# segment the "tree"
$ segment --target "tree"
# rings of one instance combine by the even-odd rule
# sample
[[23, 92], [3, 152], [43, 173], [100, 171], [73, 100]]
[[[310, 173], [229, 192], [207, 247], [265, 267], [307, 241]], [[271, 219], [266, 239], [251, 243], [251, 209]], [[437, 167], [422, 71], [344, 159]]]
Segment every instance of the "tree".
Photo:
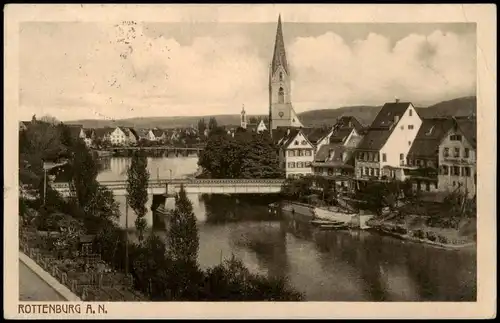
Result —
[[218, 129], [218, 125], [217, 121], [215, 117], [211, 117], [209, 121], [208, 128], [210, 132], [216, 129], [217, 127]]
[[41, 117], [39, 121], [47, 123], [55, 126], [56, 125], [60, 124], [60, 121], [58, 120], [54, 117], [50, 115], [45, 115]]
[[283, 177], [283, 173], [279, 166], [279, 160], [276, 152], [276, 148], [270, 138], [256, 133], [246, 132], [242, 131], [235, 134], [234, 138], [222, 132], [218, 133], [212, 132], [203, 151], [200, 155], [198, 165], [208, 172], [212, 178], [278, 178]]
[[199, 243], [198, 231], [191, 201], [187, 197], [184, 187], [182, 185], [179, 192], [175, 198], [175, 208], [170, 217], [170, 224], [167, 239], [167, 254], [174, 264], [170, 269], [169, 276], [176, 278], [170, 281], [167, 288], [173, 293], [172, 297], [177, 300], [181, 300], [198, 299], [198, 281], [202, 281], [202, 274], [199, 268], [197, 260]]
[[175, 198], [175, 208], [171, 216], [168, 238], [168, 247], [169, 255], [173, 260], [188, 263], [196, 263], [197, 259], [199, 243], [198, 230], [196, 224], [196, 218], [194, 214], [192, 204], [187, 195], [183, 185]]
[[240, 146], [241, 152], [239, 155], [242, 160], [241, 163], [241, 171], [240, 178], [282, 178], [283, 173], [279, 166], [279, 159], [273, 143], [270, 138], [271, 137], [261, 135], [256, 133], [250, 133], [250, 139], [248, 144], [243, 144]]
[[205, 124], [205, 119], [203, 118], [198, 121], [198, 132], [200, 136], [204, 136], [204, 133], [207, 127], [206, 122]]
[[249, 123], [252, 124], [256, 124], [260, 121], [259, 120], [257, 117], [253, 116], [249, 118]]
[[83, 141], [78, 141], [74, 147], [74, 155], [71, 162], [72, 182], [73, 189], [78, 205], [84, 210], [86, 215], [92, 216], [97, 209], [97, 208], [87, 205], [94, 205], [94, 201], [96, 201], [99, 184], [97, 180], [98, 170], [98, 166], [91, 153]]
[[128, 204], [134, 211], [137, 216], [135, 223], [136, 229], [137, 227], [139, 241], [142, 242], [147, 224], [144, 218], [147, 211], [146, 204], [148, 200], [148, 195], [147, 188], [150, 175], [147, 169], [147, 157], [140, 151], [135, 151], [132, 157], [130, 166], [127, 171], [128, 176], [127, 183]]

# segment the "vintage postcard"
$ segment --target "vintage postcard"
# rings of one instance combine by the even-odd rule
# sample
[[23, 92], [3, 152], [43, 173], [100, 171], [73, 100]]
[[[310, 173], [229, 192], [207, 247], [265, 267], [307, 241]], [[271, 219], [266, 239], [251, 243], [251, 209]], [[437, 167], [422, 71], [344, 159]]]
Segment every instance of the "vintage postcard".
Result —
[[242, 5], [8, 5], [4, 9], [5, 24], [4, 121], [4, 311], [7, 318], [106, 318], [490, 318], [496, 315], [496, 13], [494, 5], [314, 5], [248, 4]]

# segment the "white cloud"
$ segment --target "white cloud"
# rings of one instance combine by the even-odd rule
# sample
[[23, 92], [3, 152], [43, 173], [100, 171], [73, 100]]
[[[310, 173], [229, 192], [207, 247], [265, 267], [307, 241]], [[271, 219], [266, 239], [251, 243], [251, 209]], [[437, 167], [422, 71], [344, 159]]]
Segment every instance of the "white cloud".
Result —
[[457, 97], [475, 94], [476, 82], [476, 51], [474, 35], [460, 35], [436, 31], [430, 35], [418, 35], [412, 34], [399, 41], [392, 47], [389, 40], [380, 35], [369, 34], [366, 39], [358, 40], [349, 46], [337, 35], [328, 33], [318, 37], [297, 39], [289, 48], [290, 60], [294, 65], [294, 98], [299, 111], [311, 108], [328, 108], [360, 104], [380, 104], [395, 97], [421, 104], [427, 104]]
[[[63, 120], [82, 118], [122, 118], [144, 116], [192, 115], [238, 113], [243, 103], [250, 113], [265, 113], [267, 108], [268, 63], [259, 54], [259, 44], [245, 36], [196, 37], [191, 44], [181, 44], [173, 37], [166, 36], [155, 38], [146, 36], [141, 25], [100, 26], [92, 24], [76, 24], [59, 28], [52, 26], [38, 27], [21, 37], [20, 72], [21, 103], [20, 118], [25, 119], [33, 115], [51, 114]], [[340, 36], [330, 32], [317, 37], [299, 37], [294, 39], [287, 49], [293, 75], [293, 89], [292, 98], [298, 112], [313, 108], [331, 108], [353, 104], [380, 104], [397, 96], [404, 100], [429, 103], [475, 93], [476, 66], [475, 35], [460, 35], [436, 31], [429, 35], [410, 35], [391, 46], [390, 41], [381, 35], [373, 34], [352, 43], [346, 43]]]

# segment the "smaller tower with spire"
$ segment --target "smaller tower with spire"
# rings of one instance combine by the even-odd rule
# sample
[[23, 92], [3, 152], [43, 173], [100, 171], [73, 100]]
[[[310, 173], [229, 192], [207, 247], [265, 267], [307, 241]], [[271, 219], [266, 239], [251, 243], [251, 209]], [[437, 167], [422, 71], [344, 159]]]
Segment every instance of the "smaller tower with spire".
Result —
[[241, 128], [246, 129], [247, 127], [247, 119], [244, 105], [243, 103], [241, 114], [241, 124], [240, 122]]

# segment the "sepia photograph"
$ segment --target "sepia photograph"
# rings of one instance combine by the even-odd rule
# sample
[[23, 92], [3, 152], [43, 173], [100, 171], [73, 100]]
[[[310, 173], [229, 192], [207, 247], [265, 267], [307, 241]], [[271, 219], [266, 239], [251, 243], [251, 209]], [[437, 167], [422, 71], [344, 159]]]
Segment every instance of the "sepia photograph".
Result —
[[[315, 20], [312, 8], [307, 19], [298, 19], [301, 8], [293, 5], [211, 5], [193, 6], [155, 5], [171, 17], [185, 9], [186, 15], [176, 20], [146, 19], [141, 11], [120, 15], [118, 10], [111, 18], [77, 16], [93, 5], [66, 5], [68, 17], [20, 20], [16, 26], [16, 85], [10, 91], [16, 102], [8, 122], [19, 136], [4, 136], [4, 159], [12, 158], [13, 183], [5, 184], [19, 213], [9, 233], [19, 244], [10, 251], [18, 265], [15, 275], [17, 315], [42, 314], [89, 314], [87, 304], [155, 302], [212, 302], [229, 307], [238, 302], [296, 303], [331, 302], [392, 303], [455, 302], [455, 307], [487, 299], [478, 295], [479, 261], [492, 261], [497, 254], [478, 257], [479, 250], [496, 250], [496, 231], [479, 232], [481, 216], [495, 222], [495, 210], [477, 211], [482, 196], [495, 200], [496, 189], [490, 178], [496, 167], [480, 168], [478, 160], [495, 162], [495, 127], [480, 131], [496, 117], [496, 102], [481, 100], [478, 77], [486, 58], [478, 47], [479, 29], [477, 21], [469, 20], [337, 21], [325, 15]], [[113, 305], [95, 305], [90, 313], [105, 315]], [[244, 19], [246, 9], [259, 8]]]

